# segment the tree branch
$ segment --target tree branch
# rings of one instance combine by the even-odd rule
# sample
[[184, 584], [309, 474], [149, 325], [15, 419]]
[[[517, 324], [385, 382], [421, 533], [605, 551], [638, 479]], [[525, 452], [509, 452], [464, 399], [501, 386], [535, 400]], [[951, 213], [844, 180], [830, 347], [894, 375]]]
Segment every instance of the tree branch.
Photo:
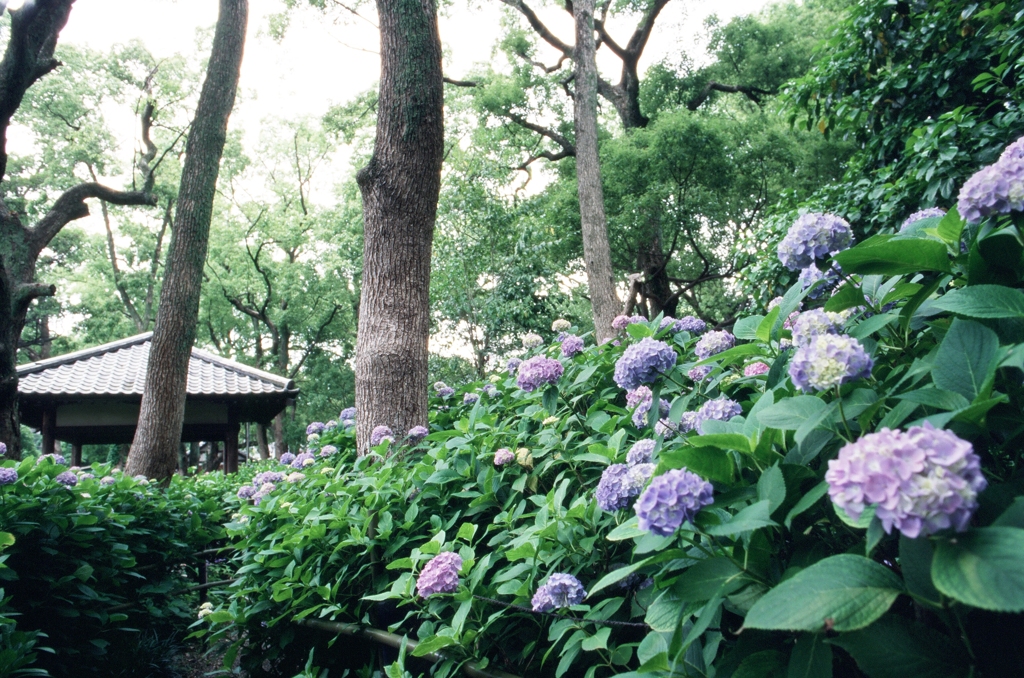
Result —
[[54, 296], [56, 291], [56, 286], [51, 284], [39, 283], [24, 283], [16, 286], [13, 303], [15, 317], [24, 313], [33, 300], [41, 297]]
[[756, 104], [760, 105], [762, 96], [771, 96], [777, 92], [762, 89], [754, 86], [740, 85], [727, 85], [714, 81], [710, 81], [700, 93], [689, 102], [687, 104], [687, 108], [692, 111], [697, 110], [710, 96], [712, 91], [716, 91], [726, 93], [742, 93], [749, 99]]
[[527, 20], [537, 34], [550, 45], [567, 57], [572, 58], [574, 51], [574, 47], [564, 42], [552, 33], [531, 8], [522, 0], [500, 0], [505, 4], [520, 12]]
[[146, 191], [138, 192], [126, 192], [113, 189], [94, 182], [80, 184], [70, 189], [61, 195], [43, 218], [32, 228], [28, 230], [29, 240], [33, 248], [33, 254], [37, 256], [66, 224], [89, 215], [89, 209], [85, 201], [91, 198], [96, 198], [112, 204], [130, 206], [157, 206], [157, 196]]
[[[576, 150], [574, 144], [564, 136], [550, 129], [529, 121], [516, 113], [510, 112], [507, 115], [512, 121], [521, 126], [553, 141], [562, 148], [562, 153], [558, 154], [559, 158], [571, 156], [575, 156]], [[543, 153], [541, 157], [546, 157]]]
[[465, 87], [469, 88], [476, 87], [480, 84], [477, 81], [459, 80], [452, 79], [447, 77], [443, 77], [443, 83], [449, 84], [460, 87]]

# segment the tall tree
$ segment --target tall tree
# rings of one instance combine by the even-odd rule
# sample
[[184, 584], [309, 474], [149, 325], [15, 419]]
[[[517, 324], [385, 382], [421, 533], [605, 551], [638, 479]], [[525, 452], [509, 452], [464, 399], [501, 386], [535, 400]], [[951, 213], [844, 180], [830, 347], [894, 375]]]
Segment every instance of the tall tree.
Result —
[[[11, 456], [20, 458], [20, 421], [18, 407], [16, 363], [18, 343], [32, 300], [55, 294], [55, 286], [35, 281], [36, 265], [41, 253], [65, 225], [90, 213], [85, 200], [93, 198], [120, 205], [155, 205], [157, 199], [150, 193], [148, 181], [142, 191], [118, 191], [94, 181], [86, 181], [69, 187], [45, 210], [36, 211], [28, 208], [17, 191], [9, 192], [6, 184], [0, 185], [0, 335], [0, 441], [6, 442]], [[29, 89], [42, 78], [61, 65], [54, 55], [59, 34], [68, 20], [73, 0], [37, 0], [11, 12], [10, 35], [0, 67], [0, 181], [7, 178], [10, 161], [7, 146], [7, 133]], [[29, 226], [24, 223], [36, 214], [35, 225]]]
[[577, 148], [576, 157], [577, 180], [584, 254], [596, 336], [599, 342], [610, 340], [615, 334], [610, 324], [619, 311], [620, 303], [615, 291], [602, 188], [598, 144], [597, 102], [598, 80], [595, 51], [594, 22], [594, 0], [576, 0], [573, 9], [576, 24], [574, 116]]
[[217, 179], [238, 83], [247, 25], [248, 0], [221, 0], [207, 72], [188, 139], [167, 263], [167, 272], [161, 292], [138, 425], [125, 472], [159, 478], [168, 477], [174, 472], [184, 417], [188, 365], [195, 338], [201, 290]]
[[373, 427], [387, 424], [400, 436], [413, 426], [427, 423], [427, 403], [430, 259], [441, 178], [444, 146], [442, 53], [435, 0], [377, 0], [381, 41], [381, 76], [376, 136], [372, 158], [357, 176], [364, 203], [364, 260], [356, 356], [357, 449], [366, 452]]

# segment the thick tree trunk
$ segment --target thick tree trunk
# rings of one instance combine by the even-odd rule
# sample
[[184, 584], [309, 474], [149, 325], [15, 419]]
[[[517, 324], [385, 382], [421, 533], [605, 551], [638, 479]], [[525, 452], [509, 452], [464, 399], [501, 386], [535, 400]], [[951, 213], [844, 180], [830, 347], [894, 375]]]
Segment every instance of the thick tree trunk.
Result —
[[602, 343], [614, 337], [611, 324], [621, 305], [615, 291], [605, 213], [597, 141], [597, 95], [598, 77], [595, 59], [594, 12], [594, 0], [578, 0], [572, 4], [576, 26], [575, 69], [575, 97], [574, 112], [576, 139], [576, 159], [583, 246], [596, 338]]
[[160, 297], [139, 421], [128, 462], [128, 473], [163, 479], [173, 473], [183, 424], [188, 364], [195, 337], [204, 262], [206, 257], [216, 183], [230, 116], [238, 83], [248, 14], [248, 0], [222, 0], [206, 77], [188, 138], [164, 283]]
[[257, 446], [260, 459], [264, 460], [270, 458], [270, 454], [267, 436], [267, 428], [262, 424], [256, 424], [256, 430]]
[[274, 443], [275, 447], [274, 452], [274, 456], [279, 459], [281, 456], [289, 451], [284, 438], [284, 412], [277, 414], [273, 421]]
[[427, 423], [427, 376], [430, 260], [443, 157], [443, 104], [442, 55], [435, 0], [377, 0], [381, 41], [381, 74], [376, 135], [373, 156], [357, 177], [363, 199], [364, 229], [364, 259], [355, 369], [358, 451], [366, 453], [372, 428], [386, 424], [401, 438], [410, 427]]
[[644, 282], [641, 287], [641, 294], [648, 303], [652, 318], [662, 312], [667, 316], [675, 316], [678, 306], [678, 298], [674, 293], [667, 272], [667, 262], [664, 254], [660, 234], [654, 229], [649, 238], [641, 242], [637, 260], [638, 270], [644, 274]]

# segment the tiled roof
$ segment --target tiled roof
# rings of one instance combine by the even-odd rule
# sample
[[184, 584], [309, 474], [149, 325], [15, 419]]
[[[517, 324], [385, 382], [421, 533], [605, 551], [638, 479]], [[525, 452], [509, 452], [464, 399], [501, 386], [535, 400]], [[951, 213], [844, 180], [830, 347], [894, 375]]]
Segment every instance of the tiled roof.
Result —
[[[25, 395], [142, 395], [152, 337], [151, 332], [61, 356], [18, 366], [19, 394]], [[208, 353], [198, 349], [193, 349], [189, 365], [187, 392], [192, 395], [254, 395], [295, 392], [295, 386], [291, 380]]]

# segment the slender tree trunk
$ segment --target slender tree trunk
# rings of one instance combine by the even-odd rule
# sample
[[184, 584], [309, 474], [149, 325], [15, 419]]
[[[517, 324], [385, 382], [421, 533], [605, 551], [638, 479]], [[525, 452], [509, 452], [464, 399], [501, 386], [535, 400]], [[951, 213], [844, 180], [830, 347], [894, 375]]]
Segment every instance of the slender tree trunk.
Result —
[[649, 304], [652, 318], [658, 314], [664, 312], [666, 316], [675, 316], [678, 306], [678, 298], [673, 292], [667, 271], [667, 263], [664, 253], [661, 238], [656, 225], [652, 225], [652, 231], [648, 239], [640, 242], [637, 263], [638, 270], [644, 274], [644, 282], [640, 289], [643, 297]]
[[358, 451], [366, 453], [372, 429], [387, 424], [401, 438], [411, 426], [426, 424], [430, 257], [440, 186], [440, 172], [443, 159], [443, 104], [442, 55], [435, 0], [377, 0], [381, 41], [381, 73], [377, 127], [373, 156], [357, 177], [363, 199], [364, 229], [364, 259], [355, 369]]
[[206, 77], [188, 138], [164, 283], [160, 297], [139, 421], [128, 462], [128, 473], [163, 479], [173, 473], [183, 425], [188, 365], [196, 331], [204, 262], [206, 257], [216, 183], [230, 116], [238, 83], [248, 14], [248, 0], [222, 0]]
[[583, 246], [596, 338], [602, 343], [614, 337], [611, 324], [621, 305], [615, 290], [604, 206], [597, 138], [597, 96], [598, 76], [595, 59], [594, 17], [594, 0], [577, 0], [572, 4], [576, 24], [575, 69], [575, 94], [574, 113], [576, 140], [576, 163]]
[[270, 454], [267, 436], [267, 427], [261, 424], [256, 424], [256, 435], [259, 458], [264, 460], [270, 458]]
[[281, 456], [289, 451], [284, 438], [284, 412], [281, 412], [273, 419], [274, 445], [275, 445], [274, 456], [279, 459]]

